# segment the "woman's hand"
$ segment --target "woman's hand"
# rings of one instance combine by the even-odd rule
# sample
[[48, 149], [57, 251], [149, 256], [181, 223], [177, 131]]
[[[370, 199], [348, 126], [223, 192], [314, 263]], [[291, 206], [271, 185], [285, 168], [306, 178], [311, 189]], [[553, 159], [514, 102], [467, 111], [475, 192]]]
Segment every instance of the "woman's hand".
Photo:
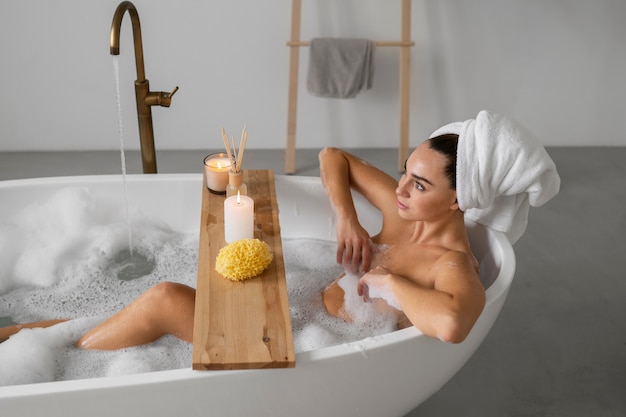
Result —
[[338, 264], [341, 264], [345, 271], [351, 273], [361, 273], [369, 270], [372, 254], [375, 249], [375, 247], [368, 233], [357, 221], [349, 222], [338, 222], [337, 229], [337, 248], [336, 259]]
[[393, 292], [391, 289], [389, 281], [391, 275], [388, 270], [380, 266], [378, 266], [362, 276], [358, 283], [357, 290], [358, 294], [362, 297], [365, 302], [371, 301], [371, 299], [378, 298], [382, 299], [390, 306], [398, 310], [403, 311]]

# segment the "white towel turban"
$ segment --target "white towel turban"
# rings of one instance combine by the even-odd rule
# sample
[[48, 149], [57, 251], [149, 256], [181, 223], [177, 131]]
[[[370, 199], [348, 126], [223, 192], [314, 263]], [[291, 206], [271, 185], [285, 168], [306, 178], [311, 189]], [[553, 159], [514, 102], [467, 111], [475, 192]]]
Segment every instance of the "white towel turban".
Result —
[[438, 129], [432, 134], [430, 138], [445, 134], [459, 134], [457, 154], [457, 199], [461, 210], [465, 212], [465, 217], [493, 229], [506, 233], [513, 244], [524, 234], [527, 225], [529, 206], [537, 207], [543, 205], [558, 193], [560, 186], [560, 179], [555, 165], [543, 146], [532, 133], [511, 119], [486, 111], [481, 111], [475, 119], [449, 124]]

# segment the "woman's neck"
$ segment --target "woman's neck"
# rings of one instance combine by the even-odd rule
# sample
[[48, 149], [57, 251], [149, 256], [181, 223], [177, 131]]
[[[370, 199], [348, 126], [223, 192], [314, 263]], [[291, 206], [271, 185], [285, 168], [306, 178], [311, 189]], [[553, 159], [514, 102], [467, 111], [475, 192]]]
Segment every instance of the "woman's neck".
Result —
[[463, 214], [459, 209], [445, 216], [431, 221], [416, 221], [410, 236], [410, 240], [415, 243], [427, 245], [434, 245], [446, 247], [457, 250], [461, 247], [464, 249], [469, 247]]

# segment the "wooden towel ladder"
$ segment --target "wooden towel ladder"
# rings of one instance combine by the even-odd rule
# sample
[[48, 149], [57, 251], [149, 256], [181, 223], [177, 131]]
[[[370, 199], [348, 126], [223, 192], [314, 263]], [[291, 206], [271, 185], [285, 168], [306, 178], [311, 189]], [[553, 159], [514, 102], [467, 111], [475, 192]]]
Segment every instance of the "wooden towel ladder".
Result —
[[[411, 0], [401, 0], [401, 41], [376, 41], [375, 46], [393, 46], [400, 47], [399, 86], [400, 126], [399, 136], [398, 169], [401, 170], [408, 155], [410, 84], [410, 47], [415, 46], [411, 38]], [[297, 117], [298, 82], [299, 64], [299, 48], [309, 46], [309, 42], [300, 40], [301, 24], [301, 0], [292, 0], [291, 37], [287, 44], [290, 48], [288, 102], [287, 138], [285, 164], [285, 173], [290, 174], [295, 173], [296, 131]]]

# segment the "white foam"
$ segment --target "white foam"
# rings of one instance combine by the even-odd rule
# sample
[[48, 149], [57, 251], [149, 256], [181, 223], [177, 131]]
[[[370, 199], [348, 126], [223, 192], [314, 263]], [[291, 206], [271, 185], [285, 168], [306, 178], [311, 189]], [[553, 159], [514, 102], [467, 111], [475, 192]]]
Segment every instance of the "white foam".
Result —
[[344, 308], [355, 323], [362, 326], [369, 326], [374, 329], [382, 328], [388, 331], [393, 330], [396, 324], [396, 317], [392, 314], [383, 314], [375, 308], [374, 304], [370, 302], [366, 302], [358, 295], [357, 288], [359, 275], [348, 273], [338, 281], [338, 285], [344, 290]]
[[[79, 337], [102, 320], [120, 310], [148, 288], [161, 281], [173, 281], [196, 287], [198, 233], [180, 233], [172, 230], [160, 220], [149, 217], [135, 208], [131, 209], [135, 251], [155, 260], [155, 270], [147, 276], [130, 281], [117, 280], [117, 266], [111, 263], [117, 252], [128, 247], [124, 207], [119, 207], [119, 203], [100, 198], [83, 189], [70, 188], [61, 191], [46, 203], [27, 207], [13, 222], [0, 225], [0, 317], [11, 316], [17, 323], [56, 318], [75, 319], [44, 329], [24, 329], [0, 345], [0, 385], [7, 385], [100, 377], [189, 367], [191, 362], [191, 345], [168, 335], [149, 345], [109, 352], [80, 350], [73, 345]], [[390, 331], [394, 327], [366, 316], [352, 324], [330, 316], [325, 311], [322, 301], [322, 290], [343, 271], [335, 262], [335, 242], [291, 238], [283, 243], [295, 347], [298, 352], [354, 341]], [[359, 300], [360, 307], [367, 305]]]
[[391, 289], [387, 284], [386, 286], [377, 288], [369, 288], [368, 292], [368, 296], [372, 299], [380, 298], [386, 302], [390, 306], [398, 310], [403, 310], [399, 303], [395, 295]]
[[305, 351], [362, 339], [369, 336], [375, 336], [395, 330], [396, 322], [395, 317], [381, 314], [375, 310], [373, 304], [364, 302], [357, 294], [358, 277], [354, 275], [346, 275], [338, 282], [344, 291], [344, 307], [352, 319], [352, 323], [328, 315], [323, 305], [322, 292], [326, 286], [342, 274], [343, 270], [336, 262], [336, 246], [335, 242], [307, 239], [290, 239], [284, 241], [283, 247], [287, 277], [292, 324], [294, 331], [294, 346], [297, 351]]

